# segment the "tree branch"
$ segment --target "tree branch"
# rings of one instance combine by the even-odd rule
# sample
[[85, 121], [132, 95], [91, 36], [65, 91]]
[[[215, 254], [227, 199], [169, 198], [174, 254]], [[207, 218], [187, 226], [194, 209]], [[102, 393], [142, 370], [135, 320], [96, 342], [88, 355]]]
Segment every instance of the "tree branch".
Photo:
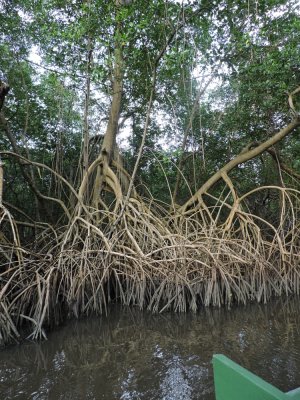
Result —
[[294, 119], [293, 118], [292, 122], [275, 134], [269, 139], [262, 143], [256, 147], [250, 150], [242, 152], [224, 166], [205, 182], [203, 186], [177, 211], [182, 214], [186, 212], [193, 204], [197, 202], [200, 197], [205, 193], [215, 184], [222, 178], [222, 174], [226, 173], [227, 174], [234, 168], [239, 165], [244, 163], [256, 157], [264, 152], [268, 149], [273, 146], [289, 134], [295, 129], [300, 126], [300, 117], [298, 117]]
[[300, 93], [300, 87], [299, 87], [289, 94], [288, 101], [293, 113], [294, 117], [292, 121], [285, 127], [275, 134], [270, 138], [262, 143], [253, 148], [251, 147], [257, 143], [255, 142], [252, 143], [245, 148], [232, 160], [215, 173], [212, 177], [208, 179], [196, 193], [183, 205], [179, 208], [178, 213], [183, 215], [191, 207], [196, 203], [197, 203], [202, 196], [206, 192], [221, 179], [224, 174], [228, 174], [231, 170], [237, 166], [246, 162], [256, 157], [266, 151], [280, 141], [298, 127], [300, 126], [300, 115], [295, 109], [293, 102], [293, 98], [296, 94]]

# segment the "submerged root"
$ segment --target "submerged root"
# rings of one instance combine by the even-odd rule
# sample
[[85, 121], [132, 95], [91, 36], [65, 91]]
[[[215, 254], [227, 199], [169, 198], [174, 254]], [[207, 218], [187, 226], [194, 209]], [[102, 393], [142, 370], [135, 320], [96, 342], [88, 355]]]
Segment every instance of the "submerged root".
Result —
[[247, 208], [247, 202], [253, 191], [240, 198], [233, 196], [233, 204], [229, 204], [229, 196], [218, 200], [210, 196], [211, 205], [205, 205], [202, 198], [186, 216], [171, 215], [156, 203], [131, 199], [125, 204], [118, 198], [118, 205], [98, 211], [82, 208], [69, 224], [54, 235], [50, 229], [41, 233], [39, 241], [40, 253], [21, 252], [12, 240], [1, 260], [0, 281], [0, 342], [5, 343], [13, 338], [18, 339], [21, 325], [31, 325], [29, 337], [35, 339], [46, 337], [45, 329], [67, 317], [106, 312], [109, 301], [118, 301], [125, 305], [134, 305], [157, 312], [172, 310], [183, 312], [190, 310], [195, 311], [202, 306], [229, 306], [234, 302], [245, 304], [250, 301], [266, 302], [273, 296], [299, 294], [300, 233], [299, 216], [299, 191], [276, 188], [281, 194], [281, 210], [277, 220], [272, 222], [251, 213]]

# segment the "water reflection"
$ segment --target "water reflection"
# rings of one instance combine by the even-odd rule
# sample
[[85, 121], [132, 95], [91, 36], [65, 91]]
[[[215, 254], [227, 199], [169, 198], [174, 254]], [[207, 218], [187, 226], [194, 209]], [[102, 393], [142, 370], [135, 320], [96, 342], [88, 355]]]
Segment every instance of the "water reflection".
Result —
[[0, 399], [117, 399], [128, 400], [143, 399], [186, 400], [201, 399], [214, 400], [211, 361], [212, 353], [223, 353], [285, 391], [300, 385], [300, 338], [299, 334], [300, 310], [299, 298], [288, 301], [278, 301], [266, 306], [254, 305], [235, 308], [229, 311], [222, 309], [213, 310], [205, 309], [197, 314], [171, 314], [155, 315], [134, 309], [112, 307], [108, 318], [104, 317], [71, 322], [49, 335], [48, 342], [38, 343], [25, 342], [21, 345], [0, 350]]

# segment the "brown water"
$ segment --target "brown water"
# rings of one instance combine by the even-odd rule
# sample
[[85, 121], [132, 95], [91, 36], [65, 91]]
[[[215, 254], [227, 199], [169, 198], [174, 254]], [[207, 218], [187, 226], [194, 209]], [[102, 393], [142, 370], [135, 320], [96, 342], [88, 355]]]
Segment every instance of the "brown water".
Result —
[[49, 340], [41, 343], [26, 342], [20, 345], [0, 350], [0, 399], [40, 399], [105, 399], [109, 400], [118, 399], [126, 400], [149, 399], [169, 400], [214, 399], [211, 358], [214, 353], [223, 353], [265, 379], [285, 391], [300, 386], [300, 299], [276, 301], [266, 306], [252, 305], [245, 307], [237, 307], [229, 311], [222, 309], [218, 310], [206, 309], [196, 314], [171, 314], [155, 315], [135, 309], [112, 307], [108, 317], [102, 317], [70, 322], [49, 335]]

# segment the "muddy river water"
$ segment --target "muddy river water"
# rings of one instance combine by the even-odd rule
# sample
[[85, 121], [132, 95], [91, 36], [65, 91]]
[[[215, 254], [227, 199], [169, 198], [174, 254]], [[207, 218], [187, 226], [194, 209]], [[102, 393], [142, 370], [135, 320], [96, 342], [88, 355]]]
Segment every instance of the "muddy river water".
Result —
[[267, 305], [252, 305], [235, 307], [230, 310], [220, 309], [204, 309], [195, 314], [191, 313], [183, 314], [168, 313], [155, 315], [137, 309], [112, 306], [107, 317], [93, 317], [77, 321], [70, 321], [50, 333], [47, 341], [36, 343], [28, 341], [0, 350], [0, 399], [72, 400], [79, 399], [131, 400], [144, 399], [171, 400], [214, 399], [213, 379], [211, 359], [214, 353], [223, 353], [284, 391], [300, 386], [300, 298], [276, 300]]

